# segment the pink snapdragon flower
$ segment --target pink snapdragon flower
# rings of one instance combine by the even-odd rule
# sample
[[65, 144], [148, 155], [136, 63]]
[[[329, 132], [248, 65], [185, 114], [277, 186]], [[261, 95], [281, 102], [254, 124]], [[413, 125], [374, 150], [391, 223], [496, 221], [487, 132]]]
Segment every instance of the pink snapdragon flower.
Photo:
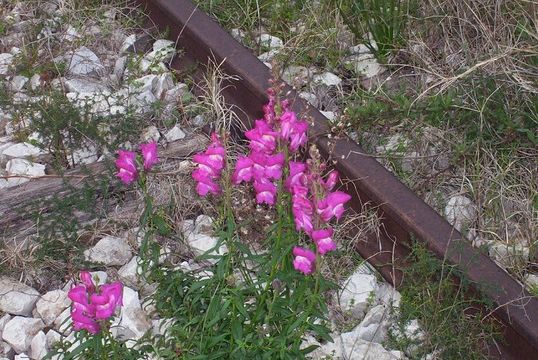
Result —
[[121, 283], [115, 281], [114, 283], [102, 285], [100, 288], [100, 294], [95, 293], [90, 295], [91, 302], [95, 307], [95, 318], [99, 320], [107, 319], [113, 315], [116, 309], [122, 306], [123, 287]]
[[304, 121], [297, 121], [291, 129], [289, 137], [290, 141], [290, 149], [294, 152], [296, 151], [307, 142], [308, 138], [307, 137], [308, 124]]
[[119, 156], [115, 163], [118, 171], [117, 175], [124, 184], [128, 185], [132, 183], [136, 179], [138, 174], [136, 166], [136, 153], [134, 152], [123, 150], [119, 150]]
[[310, 274], [314, 271], [315, 267], [315, 263], [316, 257], [315, 253], [310, 250], [299, 247], [293, 247], [293, 254], [295, 257], [293, 264], [295, 269], [305, 274], [306, 275]]
[[336, 245], [332, 239], [333, 231], [332, 227], [327, 229], [315, 230], [311, 233], [311, 239], [315, 242], [318, 251], [321, 255], [325, 255], [327, 252], [332, 251], [336, 249]]
[[232, 177], [232, 182], [237, 185], [241, 183], [242, 181], [249, 182], [252, 180], [253, 174], [253, 170], [252, 168], [254, 163], [250, 157], [242, 156], [237, 160], [236, 168]]
[[329, 194], [323, 199], [317, 202], [317, 213], [319, 214], [323, 221], [327, 222], [331, 220], [333, 216], [339, 219], [342, 215], [344, 211], [344, 204], [351, 199], [351, 196], [345, 193], [340, 191], [336, 191]]
[[323, 183], [323, 185], [327, 191], [331, 191], [339, 180], [339, 175], [337, 171], [335, 170], [334, 170], [330, 172], [326, 179]]
[[276, 200], [276, 195], [277, 189], [276, 185], [269, 181], [255, 181], [253, 185], [256, 192], [256, 199], [258, 204], [265, 203], [269, 205], [274, 205]]
[[193, 179], [197, 182], [196, 191], [201, 196], [205, 196], [209, 193], [218, 194], [220, 193], [220, 186], [214, 181], [219, 178], [224, 167], [225, 159], [225, 150], [217, 134], [213, 133], [211, 136], [212, 141], [205, 152], [194, 155], [193, 161], [199, 165], [192, 175]]
[[140, 147], [142, 153], [143, 161], [143, 166], [145, 170], [150, 170], [153, 165], [159, 162], [158, 154], [157, 149], [157, 143], [155, 142], [151, 142], [146, 144], [141, 144]]
[[245, 132], [245, 136], [250, 140], [249, 146], [252, 151], [263, 152], [269, 154], [273, 152], [276, 148], [276, 142], [278, 134], [277, 132], [273, 130], [271, 126], [269, 126], [267, 122], [263, 120], [256, 120], [254, 128], [250, 130]]
[[71, 315], [73, 322], [74, 331], [86, 330], [92, 334], [96, 334], [100, 331], [101, 327], [99, 320], [105, 320], [112, 316], [117, 308], [122, 307], [123, 285], [119, 282], [104, 285], [97, 287], [94, 283], [89, 272], [84, 271], [80, 273], [82, 284], [75, 286], [68, 293], [68, 297], [73, 301]]
[[304, 230], [308, 234], [312, 233], [313, 227], [312, 217], [313, 213], [313, 206], [310, 200], [301, 194], [297, 194], [292, 197], [292, 211], [297, 231]]

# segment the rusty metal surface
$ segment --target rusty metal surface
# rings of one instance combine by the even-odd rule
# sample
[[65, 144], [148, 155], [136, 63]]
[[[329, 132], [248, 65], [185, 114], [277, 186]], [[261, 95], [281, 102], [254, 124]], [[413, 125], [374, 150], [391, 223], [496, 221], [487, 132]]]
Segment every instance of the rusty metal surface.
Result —
[[[295, 99], [293, 107], [296, 112], [310, 115], [315, 122], [310, 134], [325, 157], [337, 160], [335, 167], [348, 179], [352, 180], [345, 185], [353, 197], [353, 205], [358, 211], [366, 201], [376, 206], [383, 219], [384, 232], [380, 239], [361, 242], [357, 247], [358, 252], [376, 266], [387, 280], [398, 283], [400, 277], [394, 265], [399, 263], [408, 252], [409, 240], [413, 237], [427, 246], [436, 256], [460, 267], [474, 284], [476, 291], [493, 300], [496, 307], [494, 314], [504, 325], [506, 343], [499, 346], [501, 354], [493, 357], [508, 359], [532, 359], [538, 352], [538, 300], [527, 293], [523, 287], [490, 259], [476, 250], [445, 220], [355, 143], [349, 139], [330, 140], [324, 136], [328, 130], [327, 121], [321, 113], [301, 99], [288, 87], [290, 97]], [[171, 66], [180, 69], [187, 65], [196, 65], [195, 78], [201, 76], [208, 61], [223, 62], [222, 69], [228, 74], [237, 76], [242, 80], [233, 82], [224, 94], [227, 101], [240, 107], [251, 120], [261, 116], [261, 107], [267, 100], [265, 90], [269, 87], [270, 71], [247, 49], [237, 42], [217, 24], [187, 0], [139, 0], [155, 24], [163, 30], [168, 30], [171, 37], [185, 53]]]

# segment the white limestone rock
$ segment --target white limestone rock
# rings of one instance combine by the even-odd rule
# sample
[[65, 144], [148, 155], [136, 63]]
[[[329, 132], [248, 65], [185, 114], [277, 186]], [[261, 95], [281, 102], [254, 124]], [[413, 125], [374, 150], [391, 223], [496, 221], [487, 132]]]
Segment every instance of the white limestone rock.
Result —
[[493, 241], [489, 249], [489, 255], [502, 266], [506, 268], [511, 268], [520, 265], [524, 265], [528, 262], [530, 254], [529, 247], [525, 246], [521, 244], [508, 244], [503, 242], [497, 241]]
[[345, 359], [378, 360], [396, 360], [405, 359], [405, 355], [398, 351], [388, 351], [380, 344], [372, 342], [368, 342], [358, 338], [356, 332], [352, 331], [352, 332], [343, 333], [341, 336], [342, 346], [342, 358]]
[[299, 97], [305, 100], [311, 105], [315, 107], [319, 106], [318, 105], [318, 100], [315, 94], [307, 92], [300, 92], [299, 95]]
[[90, 145], [84, 148], [77, 149], [72, 152], [72, 156], [71, 160], [75, 166], [87, 164], [90, 164], [98, 160], [97, 149], [94, 145]]
[[38, 332], [42, 330], [45, 326], [41, 319], [29, 318], [20, 316], [16, 316], [7, 323], [2, 334], [2, 339], [14, 348], [13, 349], [19, 354], [25, 352], [29, 349], [32, 339]]
[[282, 48], [283, 46], [283, 42], [280, 38], [264, 33], [257, 37], [257, 42], [260, 46], [265, 47], [272, 49]]
[[[183, 223], [183, 234], [191, 248], [197, 256], [203, 254], [216, 247], [219, 239], [212, 234], [212, 219], [206, 215], [201, 215], [197, 217], [196, 221], [186, 220]], [[227, 252], [226, 245], [222, 245], [218, 248], [208, 254], [212, 255], [219, 254], [223, 254]]]
[[10, 314], [15, 315], [30, 316], [33, 308], [40, 295], [38, 291], [31, 287], [6, 277], [0, 277], [0, 311]]
[[1, 54], [0, 55], [0, 76], [4, 76], [8, 74], [9, 68], [10, 67], [12, 63], [14, 58], [13, 54], [9, 53], [3, 53]]
[[124, 239], [112, 236], [105, 236], [92, 248], [84, 251], [84, 253], [86, 260], [95, 263], [100, 263], [109, 266], [121, 266], [127, 263], [132, 258], [132, 252], [130, 246]]
[[130, 261], [119, 269], [118, 274], [119, 278], [121, 279], [124, 284], [137, 290], [142, 289], [148, 283], [143, 280], [142, 275], [138, 266], [139, 260], [140, 262], [140, 257], [134, 256]]
[[308, 82], [312, 75], [311, 70], [303, 66], [298, 66], [292, 65], [285, 68], [282, 73], [282, 79], [286, 82], [291, 85], [302, 86]]
[[338, 76], [333, 73], [329, 72], [324, 72], [324, 73], [316, 75], [313, 78], [313, 82], [315, 83], [324, 85], [328, 87], [338, 87], [341, 85], [342, 81]]
[[120, 52], [124, 53], [125, 52], [132, 46], [133, 46], [136, 41], [136, 34], [132, 34], [132, 35], [127, 36], [124, 40], [120, 48]]
[[30, 79], [30, 89], [34, 91], [35, 91], [41, 88], [43, 84], [43, 81], [40, 74], [34, 74]]
[[66, 308], [54, 321], [53, 325], [53, 329], [64, 335], [67, 335], [71, 333], [72, 329], [71, 309], [70, 308]]
[[148, 316], [142, 308], [141, 305], [138, 293], [134, 290], [128, 287], [123, 287], [123, 305], [121, 309], [120, 315], [113, 325], [111, 330], [116, 337], [123, 340], [131, 339], [136, 340], [140, 339], [147, 331], [151, 329], [152, 324]]
[[46, 334], [46, 346], [48, 349], [52, 349], [55, 344], [57, 343], [62, 339], [62, 335], [54, 330], [50, 329]]
[[450, 197], [445, 208], [444, 213], [447, 220], [456, 229], [460, 231], [465, 228], [472, 224], [476, 219], [478, 212], [475, 204], [468, 197], [461, 195], [457, 195]]
[[23, 158], [31, 156], [37, 156], [45, 154], [45, 152], [39, 148], [31, 144], [27, 143], [16, 143], [7, 148], [2, 151], [2, 155], [7, 156], [14, 158]]
[[0, 319], [0, 340], [2, 336], [2, 332], [5, 326], [12, 318], [13, 317], [9, 314], [4, 314]]
[[174, 86], [174, 78], [172, 74], [173, 73], [167, 72], [158, 76], [156, 85], [154, 89], [154, 94], [158, 99], [162, 99], [168, 90], [171, 90]]
[[343, 288], [339, 293], [337, 297], [337, 302], [343, 311], [348, 311], [354, 318], [359, 319], [363, 316], [366, 310], [372, 301], [372, 298], [375, 299], [375, 295], [378, 289], [377, 281], [374, 275], [355, 272], [344, 283]]
[[31, 360], [31, 359], [26, 353], [23, 353], [15, 355], [14, 360]]
[[390, 325], [390, 311], [388, 307], [384, 305], [377, 305], [370, 309], [360, 324], [356, 327], [357, 336], [361, 339], [368, 342], [383, 343], [387, 339], [388, 329]]
[[183, 139], [186, 136], [182, 129], [178, 126], [180, 125], [175, 125], [173, 128], [166, 132], [165, 137], [165, 139], [169, 142], [171, 142]]
[[259, 55], [258, 58], [260, 61], [269, 63], [273, 58], [279, 54], [279, 50], [277, 49], [272, 49]]
[[113, 75], [115, 75], [118, 80], [122, 80], [124, 75], [128, 60], [127, 56], [121, 56], [116, 60], [113, 71]]
[[161, 137], [161, 135], [157, 127], [152, 125], [144, 129], [141, 136], [141, 140], [144, 142], [150, 142], [154, 141], [157, 142]]
[[336, 119], [336, 114], [334, 112], [330, 111], [321, 111], [319, 112], [329, 120], [332, 121]]
[[380, 64], [377, 60], [374, 55], [368, 53], [366, 54], [354, 55], [348, 58], [345, 62], [347, 65], [359, 75], [363, 76], [365, 78], [371, 78], [381, 74], [387, 69]]
[[36, 310], [37, 314], [41, 317], [46, 326], [52, 325], [58, 316], [71, 304], [71, 300], [67, 296], [67, 292], [60, 290], [52, 290], [43, 295], [36, 303]]
[[172, 60], [175, 54], [175, 43], [172, 41], [164, 39], [157, 39], [153, 44], [153, 50], [145, 56], [145, 59], [153, 63], [160, 62], [168, 63]]
[[106, 92], [110, 90], [109, 87], [100, 82], [94, 80], [89, 78], [72, 78], [74, 79], [69, 79], [65, 81], [66, 89], [69, 91], [67, 92], [84, 93]]
[[82, 46], [69, 54], [65, 55], [61, 60], [66, 62], [68, 66], [67, 74], [73, 76], [93, 76], [102, 75], [105, 71], [104, 67], [100, 60], [95, 53], [86, 47]]
[[9, 84], [9, 87], [11, 91], [18, 92], [22, 91], [26, 86], [29, 80], [27, 77], [19, 75], [13, 77]]
[[36, 360], [40, 360], [45, 357], [48, 351], [46, 344], [47, 342], [45, 333], [43, 331], [39, 331], [33, 338], [31, 341], [29, 354], [30, 358]]
[[13, 358], [15, 353], [12, 347], [7, 343], [3, 341], [0, 341], [0, 360], [9, 360]]
[[164, 95], [163, 101], [168, 104], [172, 103], [176, 103], [183, 99], [184, 94], [188, 93], [188, 87], [187, 85], [182, 83], [178, 83], [172, 88], [166, 91]]

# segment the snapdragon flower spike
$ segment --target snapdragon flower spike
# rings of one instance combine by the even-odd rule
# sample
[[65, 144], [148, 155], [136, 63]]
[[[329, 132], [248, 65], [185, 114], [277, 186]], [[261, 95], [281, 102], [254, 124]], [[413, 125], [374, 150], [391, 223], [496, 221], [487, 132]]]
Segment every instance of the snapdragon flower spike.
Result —
[[333, 232], [333, 228], [324, 229], [316, 230], [312, 231], [311, 236], [312, 240], [315, 242], [318, 251], [321, 255], [325, 255], [327, 252], [332, 251], [336, 249], [336, 245], [332, 238]]
[[252, 151], [261, 152], [265, 153], [270, 154], [276, 149], [276, 141], [278, 134], [270, 127], [266, 121], [262, 120], [256, 120], [254, 128], [250, 130], [245, 132], [245, 136], [250, 140], [249, 146]]
[[115, 163], [118, 170], [117, 175], [124, 184], [127, 185], [131, 184], [137, 177], [136, 158], [136, 153], [134, 152], [123, 150], [118, 151], [119, 156]]
[[223, 167], [224, 169], [225, 155], [225, 150], [217, 135], [214, 132], [211, 136], [212, 141], [204, 153], [199, 153], [193, 156], [193, 161], [198, 164], [198, 167], [192, 174], [193, 179], [197, 182], [196, 189], [197, 193], [201, 196], [205, 196], [209, 193], [218, 194], [220, 193], [220, 187], [214, 180], [220, 177]]
[[92, 334], [97, 334], [100, 330], [100, 325], [95, 319], [95, 306], [89, 302], [89, 290], [94, 291], [95, 291], [95, 287], [91, 281], [91, 287], [89, 289], [84, 285], [75, 286], [68, 292], [68, 296], [73, 303], [72, 305], [71, 316], [73, 323], [74, 331], [86, 330]]
[[291, 136], [292, 129], [297, 121], [296, 114], [292, 111], [285, 111], [280, 117], [280, 135], [282, 139], [287, 139]]
[[323, 221], [327, 222], [331, 220], [333, 216], [339, 219], [342, 215], [344, 211], [344, 204], [351, 199], [351, 196], [345, 193], [340, 191], [329, 193], [324, 199], [317, 201], [317, 212], [320, 216]]
[[299, 271], [306, 275], [310, 274], [314, 271], [315, 267], [315, 263], [316, 257], [315, 253], [310, 250], [299, 247], [294, 247], [292, 252], [295, 257], [293, 263], [295, 270]]
[[157, 143], [155, 142], [151, 142], [146, 144], [141, 144], [140, 147], [142, 153], [143, 161], [143, 166], [145, 170], [149, 170], [153, 167], [152, 166], [159, 162], [158, 154], [157, 149]]

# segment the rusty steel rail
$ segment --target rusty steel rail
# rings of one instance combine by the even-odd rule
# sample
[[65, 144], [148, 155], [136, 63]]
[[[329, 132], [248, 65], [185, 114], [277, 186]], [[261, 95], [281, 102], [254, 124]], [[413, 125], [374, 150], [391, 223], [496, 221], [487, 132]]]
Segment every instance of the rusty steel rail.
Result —
[[[450, 224], [355, 143], [347, 138], [332, 140], [325, 136], [329, 131], [326, 118], [318, 111], [299, 98], [290, 87], [284, 89], [294, 99], [293, 110], [301, 114], [308, 114], [315, 122], [310, 134], [325, 158], [336, 160], [335, 166], [344, 178], [348, 179], [345, 186], [353, 197], [353, 207], [360, 211], [362, 204], [370, 203], [378, 209], [384, 228], [381, 238], [362, 241], [357, 245], [357, 251], [377, 268], [388, 281], [398, 285], [401, 275], [397, 269], [409, 252], [411, 237], [424, 244], [435, 255], [449, 264], [458, 266], [472, 283], [476, 292], [492, 300], [495, 305], [493, 314], [503, 325], [505, 343], [499, 345], [497, 354], [491, 354], [491, 358], [514, 359], [532, 359], [538, 352], [538, 299], [529, 295], [522, 286], [488, 257], [474, 249]], [[237, 42], [215, 22], [188, 0], [138, 0], [154, 24], [162, 30], [167, 30], [170, 37], [185, 52], [171, 64], [174, 69], [195, 69], [193, 77], [200, 80], [208, 62], [222, 63], [221, 68], [225, 73], [242, 79], [228, 84], [224, 94], [226, 101], [239, 107], [250, 119], [242, 119], [249, 121], [261, 117], [262, 105], [267, 102], [266, 89], [270, 87], [269, 81], [271, 74], [268, 68], [247, 49]]]

